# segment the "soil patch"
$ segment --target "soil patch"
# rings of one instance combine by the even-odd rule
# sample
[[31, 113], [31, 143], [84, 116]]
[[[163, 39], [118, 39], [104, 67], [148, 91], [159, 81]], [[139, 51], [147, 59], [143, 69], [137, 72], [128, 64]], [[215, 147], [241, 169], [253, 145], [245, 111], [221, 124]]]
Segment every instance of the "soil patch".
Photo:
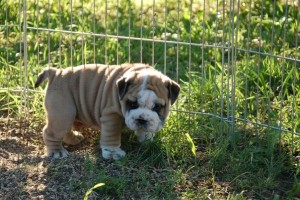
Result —
[[[83, 172], [84, 157], [90, 152], [98, 149], [98, 145], [95, 144], [95, 136], [98, 132], [94, 132], [87, 134], [83, 133], [86, 137], [85, 141], [80, 145], [72, 147], [65, 147], [71, 152], [69, 158], [53, 161], [44, 157], [44, 144], [42, 138], [42, 124], [33, 126], [27, 121], [18, 120], [10, 118], [0, 118], [0, 199], [83, 199], [77, 195], [84, 194], [86, 191], [82, 191], [74, 193], [72, 186], [71, 188], [72, 181], [79, 181]], [[90, 155], [94, 155], [92, 152]]]

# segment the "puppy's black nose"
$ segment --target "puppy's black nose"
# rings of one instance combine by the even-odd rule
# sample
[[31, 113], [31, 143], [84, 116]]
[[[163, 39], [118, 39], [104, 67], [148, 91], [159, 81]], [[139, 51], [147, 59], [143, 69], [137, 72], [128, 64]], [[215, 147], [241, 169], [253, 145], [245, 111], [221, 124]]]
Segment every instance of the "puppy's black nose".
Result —
[[147, 124], [147, 120], [141, 119], [136, 119], [136, 122], [141, 125], [146, 125]]

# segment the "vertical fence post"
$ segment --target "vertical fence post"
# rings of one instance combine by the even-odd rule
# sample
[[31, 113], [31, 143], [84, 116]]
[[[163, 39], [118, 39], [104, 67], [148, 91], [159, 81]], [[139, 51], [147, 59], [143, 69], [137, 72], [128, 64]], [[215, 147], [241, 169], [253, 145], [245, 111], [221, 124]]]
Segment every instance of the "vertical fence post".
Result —
[[23, 89], [23, 101], [25, 101], [21, 104], [23, 104], [22, 113], [24, 110], [25, 118], [26, 116], [26, 115], [28, 107], [27, 94], [28, 96], [28, 69], [27, 67], [28, 59], [27, 46], [28, 48], [27, 39], [27, 1], [25, 0], [23, 0], [23, 60], [23, 67], [24, 71], [23, 78], [24, 82]]

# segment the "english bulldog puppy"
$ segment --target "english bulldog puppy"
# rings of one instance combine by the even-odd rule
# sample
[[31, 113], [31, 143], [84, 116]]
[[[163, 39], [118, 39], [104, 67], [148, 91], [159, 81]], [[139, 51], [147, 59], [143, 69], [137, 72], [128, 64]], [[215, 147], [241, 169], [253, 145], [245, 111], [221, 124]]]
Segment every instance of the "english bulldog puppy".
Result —
[[43, 139], [45, 143], [47, 152], [47, 156], [54, 158], [66, 157], [68, 154], [67, 150], [63, 147], [62, 142], [72, 145], [80, 143], [84, 138], [78, 130], [83, 127], [88, 127], [96, 129], [100, 129], [101, 134], [100, 139], [100, 144], [103, 158], [117, 160], [127, 154], [120, 148], [121, 144], [121, 131], [125, 122], [126, 126], [130, 129], [134, 131], [139, 141], [143, 141], [146, 139], [152, 139], [157, 131], [161, 130], [169, 113], [170, 105], [174, 104], [180, 92], [180, 88], [178, 84], [149, 65], [141, 64], [106, 65], [98, 64], [87, 64], [84, 65], [62, 69], [47, 67], [39, 74], [35, 86], [36, 88], [47, 78], [49, 82], [46, 91], [44, 104], [47, 116], [47, 121], [43, 131]]

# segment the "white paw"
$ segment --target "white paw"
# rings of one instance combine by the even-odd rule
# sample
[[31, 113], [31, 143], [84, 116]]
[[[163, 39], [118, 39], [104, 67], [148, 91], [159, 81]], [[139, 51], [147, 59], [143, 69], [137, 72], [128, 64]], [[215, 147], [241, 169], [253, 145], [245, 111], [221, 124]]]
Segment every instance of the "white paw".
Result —
[[66, 149], [62, 148], [61, 150], [47, 150], [47, 154], [46, 155], [50, 158], [56, 159], [61, 158], [67, 157], [69, 153], [68, 152]]
[[126, 152], [121, 149], [122, 148], [116, 147], [101, 147], [102, 151], [102, 155], [104, 159], [110, 159], [112, 158], [114, 160], [118, 160], [126, 155]]
[[142, 141], [148, 140], [153, 141], [153, 139], [155, 135], [155, 133], [151, 132], [136, 132], [135, 135], [136, 133], [139, 142], [144, 142]]

